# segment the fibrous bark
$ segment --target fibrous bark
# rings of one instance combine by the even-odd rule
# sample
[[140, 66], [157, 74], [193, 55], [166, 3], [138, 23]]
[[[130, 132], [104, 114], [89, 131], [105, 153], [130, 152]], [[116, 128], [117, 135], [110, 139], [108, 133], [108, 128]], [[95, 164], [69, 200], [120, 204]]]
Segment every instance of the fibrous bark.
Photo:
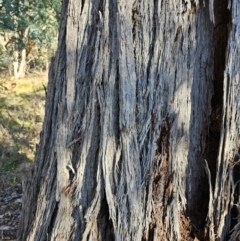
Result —
[[[231, 20], [228, 26], [229, 34], [226, 55], [226, 64], [224, 74], [224, 80], [223, 87], [224, 91], [223, 98], [223, 110], [221, 126], [221, 137], [220, 141], [217, 165], [217, 172], [213, 204], [215, 212], [214, 213], [214, 224], [217, 240], [227, 240], [229, 237], [231, 241], [240, 239], [239, 232], [239, 172], [239, 150], [240, 145], [239, 138], [239, 125], [240, 121], [239, 110], [239, 102], [238, 100], [240, 92], [239, 87], [239, 39], [240, 23], [238, 13], [239, 5], [239, 1], [229, 1], [227, 6], [231, 13]], [[229, 234], [229, 233], [232, 228], [234, 232]]]
[[[50, 69], [46, 113], [40, 144], [36, 156], [36, 164], [31, 178], [25, 184], [25, 191], [19, 240], [118, 240], [203, 240], [224, 240], [230, 230], [231, 210], [236, 206], [238, 182], [236, 174], [231, 190], [231, 180], [238, 163], [230, 164], [239, 147], [237, 127], [238, 123], [238, 104], [236, 100], [238, 79], [237, 44], [238, 23], [237, 12], [238, 1], [233, 1], [232, 6], [227, 6], [227, 1], [160, 1], [148, 1], [70, 0], [63, 1], [58, 50]], [[233, 16], [232, 30], [228, 30], [230, 10]], [[229, 54], [225, 63], [225, 52]], [[225, 21], [220, 21], [223, 14]], [[224, 38], [219, 42], [220, 35]]]

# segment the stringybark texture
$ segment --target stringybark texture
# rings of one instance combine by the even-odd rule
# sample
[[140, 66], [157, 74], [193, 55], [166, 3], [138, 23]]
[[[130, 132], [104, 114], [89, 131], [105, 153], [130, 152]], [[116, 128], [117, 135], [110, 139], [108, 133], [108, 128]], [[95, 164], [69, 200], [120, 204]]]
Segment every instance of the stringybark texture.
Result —
[[50, 68], [45, 120], [37, 153], [35, 167], [31, 176], [24, 184], [23, 213], [19, 233], [19, 241], [71, 241], [84, 240], [110, 241], [205, 240], [225, 240], [230, 237], [229, 230], [236, 226], [231, 236], [234, 241], [238, 232], [239, 174], [240, 170], [238, 166], [240, 153], [239, 130], [240, 118], [238, 113], [240, 92], [239, 77], [239, 56], [240, 22], [238, 14], [240, 3], [236, 0], [231, 1], [223, 0], [197, 1], [181, 0], [127, 0], [63, 0], [58, 50]]

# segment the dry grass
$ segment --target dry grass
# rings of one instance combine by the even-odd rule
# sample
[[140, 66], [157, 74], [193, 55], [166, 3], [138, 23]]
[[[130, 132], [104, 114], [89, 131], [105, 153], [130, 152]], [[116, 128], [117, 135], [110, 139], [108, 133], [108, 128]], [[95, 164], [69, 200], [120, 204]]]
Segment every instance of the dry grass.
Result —
[[47, 78], [46, 73], [42, 75], [31, 75], [26, 77], [26, 78], [15, 81], [8, 77], [0, 76], [0, 176], [10, 174], [16, 179], [16, 176], [21, 165], [26, 166], [34, 160], [36, 145], [39, 141], [39, 134], [43, 123], [45, 103], [45, 91], [44, 87], [47, 83]]

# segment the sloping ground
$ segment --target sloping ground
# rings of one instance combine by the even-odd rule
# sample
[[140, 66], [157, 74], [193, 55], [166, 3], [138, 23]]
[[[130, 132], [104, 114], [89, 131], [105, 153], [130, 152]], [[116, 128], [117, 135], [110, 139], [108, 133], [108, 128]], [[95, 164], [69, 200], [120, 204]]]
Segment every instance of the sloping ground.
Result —
[[45, 73], [44, 75], [31, 75], [23, 79], [15, 81], [3, 76], [0, 76], [0, 240], [15, 240], [21, 209], [22, 188], [21, 184], [24, 179], [32, 168], [36, 146], [39, 140], [39, 134], [41, 130], [44, 115], [45, 101], [45, 88], [47, 81], [47, 77]]

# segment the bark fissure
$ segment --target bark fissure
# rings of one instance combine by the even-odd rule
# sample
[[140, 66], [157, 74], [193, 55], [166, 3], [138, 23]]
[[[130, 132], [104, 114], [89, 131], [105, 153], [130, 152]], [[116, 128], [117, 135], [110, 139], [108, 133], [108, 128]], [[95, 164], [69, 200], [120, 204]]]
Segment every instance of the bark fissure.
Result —
[[110, 217], [109, 211], [108, 204], [105, 196], [102, 202], [100, 211], [98, 216], [98, 220], [97, 220], [100, 232], [100, 236], [98, 240], [102, 240], [103, 241], [105, 240], [114, 241], [115, 239], [113, 227], [113, 224], [110, 218]]
[[[224, 11], [221, 21], [218, 27], [219, 29], [225, 21], [225, 30], [223, 27], [222, 31], [228, 34], [228, 41], [226, 55], [226, 62], [223, 80], [223, 102], [222, 115], [221, 132], [219, 150], [216, 172], [216, 181], [214, 197], [214, 221], [216, 237], [216, 240], [226, 240], [230, 238], [230, 240], [237, 240], [239, 237], [237, 233], [239, 229], [239, 226], [234, 218], [238, 215], [238, 209], [239, 205], [236, 201], [237, 197], [235, 194], [235, 184], [237, 187], [237, 182], [235, 182], [234, 177], [234, 158], [238, 152], [239, 146], [239, 129], [237, 126], [239, 122], [239, 116], [235, 114], [238, 108], [239, 110], [239, 104], [235, 101], [239, 95], [239, 89], [237, 84], [238, 80], [236, 69], [239, 69], [239, 62], [235, 62], [235, 57], [239, 52], [239, 46], [236, 42], [238, 37], [237, 36], [240, 27], [238, 22], [234, 20], [238, 14], [236, 14], [236, 9], [238, 9], [237, 2], [233, 1], [227, 3], [227, 1], [220, 1], [223, 3], [219, 7], [220, 11]], [[233, 233], [229, 234], [230, 229], [234, 226]], [[220, 8], [224, 7], [225, 11]], [[224, 39], [219, 41], [225, 41], [225, 37]], [[222, 75], [221, 71], [218, 75]]]
[[219, 148], [220, 140], [221, 125], [223, 104], [223, 90], [224, 74], [226, 63], [226, 58], [228, 42], [228, 27], [230, 23], [230, 12], [228, 8], [228, 1], [224, 0], [215, 2], [215, 9], [217, 10], [215, 14], [215, 18], [214, 39], [214, 66], [213, 97], [211, 103], [211, 114], [209, 118], [208, 131], [206, 138], [206, 144], [204, 144], [207, 148], [206, 153], [206, 157], [211, 173], [213, 189], [215, 188], [216, 172], [216, 166]]
[[[156, 40], [158, 25], [158, 6], [159, 2], [158, 0], [154, 0], [153, 3], [153, 7], [152, 24], [152, 32], [151, 41], [149, 47], [149, 61], [147, 65], [147, 69], [146, 76], [148, 81], [150, 77], [150, 69], [152, 66], [152, 61], [154, 61], [153, 55], [154, 57], [154, 51]], [[146, 84], [148, 84], [147, 82]]]
[[[155, 155], [155, 159], [153, 165], [153, 172], [152, 193], [154, 206], [154, 210], [152, 214], [153, 221], [150, 225], [148, 235], [149, 240], [153, 239], [153, 237], [159, 239], [167, 240], [168, 235], [164, 229], [164, 226], [166, 222], [166, 217], [168, 214], [167, 210], [173, 198], [173, 182], [174, 172], [171, 173], [171, 165], [169, 155], [170, 134], [172, 125], [174, 118], [173, 116], [167, 116], [160, 126], [160, 131], [159, 137], [157, 140], [157, 147]], [[154, 231], [154, 237], [152, 235]]]
[[58, 202], [56, 202], [54, 208], [53, 206], [53, 211], [51, 219], [49, 223], [47, 234], [46, 240], [51, 240], [52, 231], [55, 224], [58, 211]]
[[[228, 42], [228, 34], [229, 16], [230, 12], [227, 8], [228, 1], [223, 0], [221, 1], [216, 1], [214, 8], [215, 10], [214, 17], [215, 25], [213, 35], [214, 56], [213, 59], [214, 63], [213, 80], [213, 93], [209, 115], [208, 119], [206, 120], [205, 129], [202, 135], [202, 154], [203, 158], [207, 161], [210, 175], [205, 175], [205, 179], [211, 178], [210, 180], [205, 180], [205, 186], [208, 186], [208, 189], [205, 189], [203, 193], [203, 200], [205, 200], [205, 208], [202, 219], [202, 230], [206, 225], [210, 225], [209, 231], [201, 236], [207, 236], [210, 240], [215, 239], [214, 237], [218, 230], [213, 230], [213, 210], [214, 210], [211, 206], [213, 205], [212, 194], [215, 189], [219, 185], [216, 181], [216, 173], [222, 170], [217, 170], [217, 163], [221, 142], [220, 140], [221, 134], [222, 117], [224, 123], [225, 121], [222, 116], [223, 106], [223, 92], [224, 74], [226, 63], [226, 57]], [[210, 203], [207, 210], [207, 201]], [[209, 181], [211, 182], [211, 185], [208, 185]], [[203, 229], [202, 233], [206, 232]]]
[[82, 13], [84, 8], [85, 0], [81, 0], [81, 15]]

